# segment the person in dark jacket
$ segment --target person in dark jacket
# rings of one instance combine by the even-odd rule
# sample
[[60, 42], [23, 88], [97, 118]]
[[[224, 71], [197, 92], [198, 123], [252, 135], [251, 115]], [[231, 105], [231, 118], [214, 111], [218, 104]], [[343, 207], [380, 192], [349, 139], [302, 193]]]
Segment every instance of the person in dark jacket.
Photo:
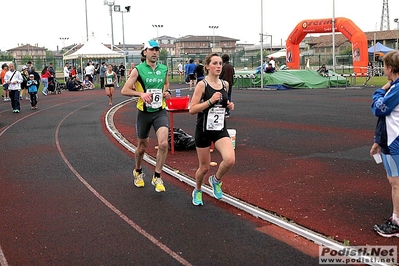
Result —
[[[231, 65], [229, 61], [230, 59], [228, 54], [223, 54], [222, 57], [222, 61], [223, 65], [222, 70], [219, 76], [219, 78], [228, 82], [229, 84], [228, 97], [228, 99], [231, 103], [232, 87], [233, 89], [235, 71], [233, 66]], [[230, 115], [230, 111], [228, 108], [226, 111], [226, 117], [227, 119]]]
[[194, 70], [194, 75], [195, 73], [197, 83], [203, 79], [204, 79], [204, 66], [201, 59], [200, 61], [199, 59], [198, 64]]

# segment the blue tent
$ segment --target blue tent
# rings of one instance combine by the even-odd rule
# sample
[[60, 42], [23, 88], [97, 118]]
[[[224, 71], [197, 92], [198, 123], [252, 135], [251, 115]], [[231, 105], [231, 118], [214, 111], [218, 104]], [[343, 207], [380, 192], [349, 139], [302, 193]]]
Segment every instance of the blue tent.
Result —
[[[394, 50], [394, 49], [387, 47], [378, 42], [377, 42], [375, 46], [375, 52], [377, 53], [381, 53], [385, 54], [393, 50]], [[374, 52], [374, 46], [370, 46], [372, 47], [368, 48], [368, 52], [369, 54], [373, 54]]]

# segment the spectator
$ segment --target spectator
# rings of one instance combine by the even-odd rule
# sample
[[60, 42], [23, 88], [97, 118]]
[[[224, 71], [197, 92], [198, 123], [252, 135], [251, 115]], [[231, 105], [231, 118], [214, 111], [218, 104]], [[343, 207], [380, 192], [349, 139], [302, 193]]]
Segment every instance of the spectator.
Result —
[[194, 73], [196, 77], [196, 81], [197, 83], [203, 79], [204, 79], [204, 66], [201, 59], [198, 62], [198, 64], [194, 70]]
[[196, 64], [195, 64], [193, 59], [190, 59], [187, 67], [187, 71], [189, 78], [190, 89], [191, 91], [194, 86], [195, 88], [196, 82], [196, 78], [194, 73], [195, 67], [196, 69]]
[[94, 72], [94, 76], [92, 84], [93, 83], [97, 83], [98, 81], [98, 76], [100, 72], [100, 67], [98, 63], [95, 64]]
[[72, 77], [72, 79], [71, 77], [67, 83], [67, 89], [70, 91], [80, 91], [82, 90], [82, 86], [79, 81], [75, 80], [78, 78], [76, 77]]
[[20, 84], [22, 83], [23, 79], [21, 73], [15, 69], [14, 63], [10, 63], [9, 65], [9, 69], [6, 73], [4, 79], [4, 84], [7, 84], [11, 101], [11, 105], [13, 110], [13, 113], [19, 113], [20, 111]]
[[[113, 73], [114, 71], [118, 78], [119, 77], [120, 77], [118, 65], [117, 67], [116, 65], [113, 61], [112, 64], [111, 62]], [[117, 79], [115, 82], [115, 86], [118, 87], [119, 87], [119, 84]]]
[[25, 100], [29, 100], [30, 98], [28, 93], [27, 82], [29, 79], [28, 67], [24, 65], [22, 68], [21, 74], [23, 79], [22, 84], [21, 82], [21, 87], [20, 100], [23, 100], [24, 94], [25, 96]]
[[126, 72], [126, 68], [123, 63], [124, 62], [120, 62], [119, 69], [119, 73], [118, 80], [120, 80], [122, 82], [126, 82], [125, 74]]
[[90, 61], [87, 64], [86, 68], [85, 66], [85, 76], [89, 77], [89, 79], [92, 83], [93, 82], [94, 72], [95, 72], [95, 68], [92, 63], [92, 61]]
[[32, 64], [31, 60], [30, 62], [29, 60], [26, 65], [27, 67], [28, 73], [31, 74]]
[[41, 74], [41, 80], [43, 84], [43, 89], [42, 91], [43, 95], [47, 96], [48, 94], [49, 77], [51, 77], [51, 75], [49, 71], [47, 66], [45, 66], [42, 71]]
[[372, 85], [370, 86], [374, 87], [374, 82], [375, 68], [372, 62], [368, 62], [367, 71], [367, 75], [365, 83], [362, 85], [366, 86], [368, 81], [371, 79], [372, 79]]
[[65, 63], [64, 69], [63, 72], [65, 83], [67, 83], [69, 79], [70, 75], [69, 67], [69, 63]]
[[[230, 63], [230, 59], [228, 54], [223, 54], [221, 58], [222, 58], [222, 61], [223, 65], [222, 70], [219, 76], [219, 78], [228, 82], [229, 84], [228, 96], [228, 100], [231, 102], [232, 101], [231, 97], [232, 93], [232, 89], [234, 82], [234, 78], [235, 72], [234, 68]], [[227, 119], [230, 115], [230, 109], [227, 108], [226, 111], [226, 117]]]
[[4, 79], [5, 75], [9, 69], [8, 65], [5, 62], [2, 66], [2, 70], [0, 76], [3, 87], [3, 101], [11, 101], [10, 97], [9, 96], [9, 92], [8, 87], [7, 85], [3, 85], [5, 84]]
[[380, 235], [384, 237], [399, 237], [399, 130], [398, 132], [399, 116], [398, 112], [399, 104], [399, 50], [393, 50], [383, 56], [384, 68], [384, 72], [389, 82], [381, 88], [376, 90], [373, 95], [371, 108], [372, 112], [377, 118], [377, 123], [375, 131], [374, 142], [370, 150], [370, 155], [373, 156], [380, 154], [386, 173], [387, 178], [390, 185], [390, 189], [392, 202], [392, 215], [387, 219], [385, 223], [378, 225], [374, 225], [374, 230]]
[[132, 71], [135, 67], [135, 63], [133, 62], [131, 62], [130, 71], [129, 69], [128, 77], [129, 77]]
[[188, 62], [186, 59], [184, 67], [185, 78], [185, 82], [186, 84], [190, 84], [190, 81], [188, 73]]
[[53, 78], [56, 78], [56, 73], [53, 66], [53, 63], [50, 62], [48, 68], [49, 71]]
[[276, 66], [276, 64], [274, 60], [274, 58], [275, 57], [271, 56], [269, 62], [267, 62], [271, 64], [273, 69], [275, 70]]
[[77, 75], [77, 71], [76, 66], [73, 66], [70, 72], [70, 77], [76, 77]]
[[91, 82], [87, 76], [86, 76], [84, 81], [82, 85], [84, 90], [86, 89], [91, 90], [95, 88], [95, 87], [94, 83]]
[[[41, 78], [38, 72], [37, 73], [34, 66], [32, 66], [31, 69], [31, 74], [35, 75], [34, 76], [34, 80], [38, 81], [37, 82], [37, 88], [41, 87], [40, 86]], [[36, 93], [36, 97], [38, 97], [37, 95]]]
[[104, 84], [105, 86], [105, 73], [107, 70], [107, 64], [106, 62], [102, 62], [100, 69], [100, 85], [101, 89], [104, 89], [105, 88]]
[[321, 75], [324, 76], [328, 76], [329, 74], [329, 73], [328, 69], [327, 69], [325, 64], [321, 64], [323, 65], [316, 71]]
[[265, 70], [265, 73], [274, 73], [275, 69], [275, 67], [274, 69], [272, 65], [269, 61], [268, 65]]
[[34, 75], [32, 74], [29, 75], [29, 79], [27, 82], [27, 86], [30, 97], [31, 109], [37, 109], [37, 100], [38, 82], [34, 79]]
[[182, 82], [182, 78], [184, 73], [183, 68], [183, 62], [182, 59], [178, 65], [179, 80], [179, 84], [183, 83]]

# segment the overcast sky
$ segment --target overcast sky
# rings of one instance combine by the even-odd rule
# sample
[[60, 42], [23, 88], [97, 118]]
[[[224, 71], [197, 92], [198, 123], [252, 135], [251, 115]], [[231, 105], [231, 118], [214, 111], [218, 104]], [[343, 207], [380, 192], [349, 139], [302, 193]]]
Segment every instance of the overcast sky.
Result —
[[[261, 28], [261, 0], [234, 1], [222, 0], [203, 0], [197, 1], [175, 0], [155, 0], [149, 1], [115, 0], [115, 4], [121, 5], [122, 9], [127, 5], [131, 6], [130, 13], [124, 13], [125, 43], [130, 44], [138, 44], [157, 36], [157, 29], [151, 25], [155, 24], [164, 26], [158, 29], [159, 36], [166, 35], [178, 38], [187, 35], [213, 35], [213, 31], [209, 26], [220, 26], [214, 31], [215, 35], [239, 39], [241, 43], [259, 44]], [[86, 23], [85, 0], [18, 0], [6, 1], [2, 0], [1, 5], [3, 25], [2, 36], [0, 40], [0, 50], [6, 50], [27, 43], [54, 50], [58, 47], [75, 43], [84, 43], [86, 38]], [[282, 44], [297, 24], [304, 19], [312, 19], [333, 18], [333, 0], [263, 0], [263, 28], [264, 34], [273, 35], [273, 46]], [[383, 0], [335, 0], [335, 17], [345, 17], [350, 19], [360, 28], [364, 31], [380, 30], [380, 26]], [[90, 36], [94, 33], [95, 38], [103, 43], [111, 43], [111, 19], [108, 6], [104, 5], [104, 0], [87, 0], [88, 31]], [[113, 13], [114, 44], [123, 43], [122, 24], [122, 13]], [[399, 0], [390, 0], [389, 7], [390, 29], [398, 29], [394, 19], [399, 17]], [[266, 37], [264, 43], [270, 43], [270, 37]], [[63, 42], [60, 38], [70, 38]]]

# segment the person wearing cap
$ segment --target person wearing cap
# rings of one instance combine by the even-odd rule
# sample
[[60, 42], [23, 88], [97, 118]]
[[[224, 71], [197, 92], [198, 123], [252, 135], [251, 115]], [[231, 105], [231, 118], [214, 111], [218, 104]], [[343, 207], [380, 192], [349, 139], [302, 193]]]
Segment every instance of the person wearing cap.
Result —
[[135, 167], [133, 171], [134, 183], [136, 187], [144, 187], [144, 172], [142, 168], [142, 160], [149, 142], [149, 134], [152, 126], [156, 133], [158, 144], [155, 169], [151, 182], [155, 187], [156, 192], [165, 192], [165, 187], [161, 175], [162, 169], [166, 159], [168, 151], [168, 118], [166, 110], [166, 99], [170, 98], [168, 74], [168, 67], [157, 62], [160, 48], [158, 43], [154, 40], [150, 40], [144, 44], [144, 48], [141, 53], [145, 56], [145, 61], [134, 68], [129, 76], [129, 78], [121, 90], [122, 95], [132, 97], [138, 97], [137, 106], [137, 121], [136, 125], [138, 142], [135, 158]]
[[30, 74], [29, 76], [29, 80], [27, 82], [28, 94], [29, 92], [30, 98], [31, 108], [32, 110], [37, 109], [37, 93], [39, 84], [38, 83], [36, 79], [35, 81], [35, 76], [34, 74]]
[[275, 71], [276, 64], [273, 56], [271, 56], [269, 61], [269, 65], [270, 63], [272, 67]]

